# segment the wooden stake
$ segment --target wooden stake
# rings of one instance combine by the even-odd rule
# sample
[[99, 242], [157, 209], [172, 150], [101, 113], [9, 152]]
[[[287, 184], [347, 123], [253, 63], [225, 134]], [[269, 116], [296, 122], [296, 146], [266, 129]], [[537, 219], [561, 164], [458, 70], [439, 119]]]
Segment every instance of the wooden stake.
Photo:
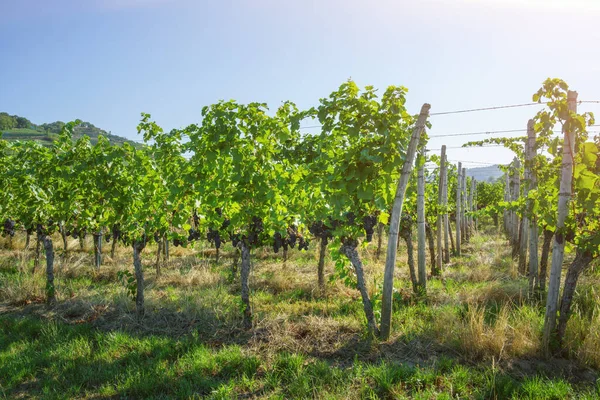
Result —
[[[450, 256], [449, 239], [453, 239], [451, 233], [449, 233], [449, 220], [447, 208], [448, 204], [448, 166], [447, 157], [444, 153], [444, 159], [443, 180], [443, 200], [444, 212], [443, 217], [444, 241], [444, 262], [448, 264], [450, 260], [449, 258]], [[443, 148], [445, 151], [445, 144]]]
[[[558, 204], [558, 213], [556, 229], [552, 253], [552, 261], [548, 289], [542, 346], [547, 354], [549, 347], [550, 339], [556, 325], [556, 319], [562, 267], [564, 256], [565, 237], [564, 233], [565, 221], [568, 215], [568, 206], [572, 193], [572, 175], [574, 167], [574, 162], [573, 155], [575, 151], [575, 133], [563, 128], [564, 137], [563, 144], [562, 173], [561, 177]], [[577, 92], [573, 91], [568, 91], [568, 107], [570, 112], [577, 112]]]
[[444, 214], [441, 210], [445, 208], [443, 204], [444, 182], [445, 155], [446, 151], [446, 147], [447, 146], [443, 145], [441, 151], [441, 156], [439, 176], [438, 191], [438, 205], [440, 209], [438, 212], [436, 223], [436, 245], [437, 249], [436, 266], [436, 272], [438, 275], [441, 271], [443, 258], [442, 237], [443, 234], [442, 229]]
[[417, 224], [418, 246], [418, 282], [421, 290], [425, 293], [426, 287], [426, 252], [425, 245], [426, 247], [425, 216], [425, 206], [424, 193], [425, 189], [424, 172], [424, 152], [422, 150], [416, 162], [421, 164], [418, 169], [417, 182]]
[[394, 203], [390, 220], [390, 226], [383, 286], [381, 319], [381, 338], [386, 341], [389, 337], [391, 326], [392, 303], [394, 272], [396, 262], [399, 226], [406, 189], [411, 173], [417, 146], [424, 128], [429, 112], [430, 104], [423, 104], [421, 111], [411, 137], [405, 160], [396, 191]]
[[[516, 156], [513, 161], [513, 166], [511, 188], [511, 201], [518, 201], [520, 194], [520, 161]], [[519, 233], [520, 227], [518, 214], [514, 211], [511, 211], [511, 225], [512, 229], [511, 242], [513, 251], [512, 252], [513, 258], [516, 258], [518, 254], [519, 244]]]
[[[537, 217], [533, 211], [534, 201], [527, 199], [527, 212], [529, 219], [529, 293], [531, 297], [534, 293], [535, 288], [538, 284], [538, 232]], [[536, 147], [536, 133], [534, 129], [534, 124], [533, 120], [528, 120], [528, 151], [526, 165], [528, 172], [528, 190], [533, 190], [537, 189], [537, 179], [535, 167]]]
[[466, 214], [468, 210], [467, 195], [466, 172], [466, 168], [463, 168], [462, 172], [461, 183], [461, 192], [462, 200], [461, 211], [462, 219], [461, 224], [463, 241], [468, 241], [468, 223]]
[[462, 164], [460, 161], [458, 164], [458, 172], [456, 200], [456, 244], [455, 242], [456, 248], [456, 255], [461, 257], [461, 195], [462, 191], [461, 186], [462, 178], [461, 180], [462, 172]]

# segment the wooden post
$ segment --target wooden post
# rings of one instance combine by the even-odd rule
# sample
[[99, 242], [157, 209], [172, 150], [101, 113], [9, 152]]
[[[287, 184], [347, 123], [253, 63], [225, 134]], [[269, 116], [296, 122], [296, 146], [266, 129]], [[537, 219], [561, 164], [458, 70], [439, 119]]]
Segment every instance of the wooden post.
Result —
[[400, 220], [406, 189], [411, 173], [417, 146], [421, 135], [424, 130], [430, 107], [430, 104], [423, 104], [411, 137], [396, 192], [390, 220], [390, 226], [383, 286], [381, 319], [381, 326], [380, 335], [383, 340], [388, 340], [391, 326], [392, 302], [394, 273], [396, 261]]
[[50, 237], [51, 236], [43, 235], [42, 239], [44, 246], [46, 257], [46, 289], [45, 287], [46, 295], [46, 303], [52, 307], [56, 302], [56, 297], [54, 279], [54, 254], [53, 243]]
[[457, 188], [456, 199], [456, 252], [457, 256], [461, 256], [461, 186], [462, 178], [461, 180], [462, 168], [462, 163], [458, 162]]
[[424, 172], [424, 151], [422, 151], [417, 159], [417, 163], [421, 163], [418, 169], [417, 180], [417, 224], [418, 246], [418, 281], [421, 291], [424, 293], [426, 289], [426, 253], [425, 210], [425, 206], [424, 193], [425, 189]]
[[93, 233], [94, 247], [94, 263], [97, 270], [99, 270], [102, 263], [102, 232], [101, 230], [94, 234]]
[[475, 234], [476, 228], [476, 219], [473, 213], [476, 211], [475, 202], [476, 185], [477, 181], [472, 176], [471, 181], [471, 187], [469, 199], [471, 215], [470, 218], [470, 223], [471, 235]]
[[[511, 188], [511, 201], [518, 201], [520, 194], [520, 161], [516, 156], [513, 161], [512, 181]], [[512, 251], [513, 258], [516, 258], [518, 255], [519, 239], [519, 219], [518, 215], [516, 211], [511, 211], [511, 221], [512, 233], [511, 237]]]
[[[519, 238], [519, 252], [518, 269], [521, 274], [526, 274], [527, 268], [527, 259], [529, 228], [529, 222], [528, 213], [527, 209], [523, 213]], [[523, 197], [527, 198], [529, 189], [530, 173], [530, 148], [529, 150], [530, 143], [529, 138], [525, 143], [525, 155], [524, 172], [522, 185], [523, 193]], [[532, 284], [531, 287], [530, 293], [534, 289]], [[528, 136], [529, 134], [529, 125], [528, 127]]]
[[468, 211], [469, 213], [467, 217], [468, 235], [469, 239], [473, 234], [473, 218], [472, 214], [473, 208], [473, 187], [474, 179], [472, 176], [469, 182], [471, 183], [468, 186], [469, 188], [467, 200], [468, 206]]
[[141, 258], [141, 253], [145, 246], [145, 242], [139, 240], [132, 243], [133, 251], [133, 258], [134, 268], [136, 279], [136, 313], [138, 319], [142, 319], [145, 315], [144, 298], [144, 276], [142, 263]]
[[[527, 212], [529, 219], [529, 294], [532, 296], [538, 281], [538, 232], [537, 217], [533, 211], [534, 201], [527, 199]], [[528, 141], [526, 163], [526, 169], [528, 172], [528, 190], [535, 190], [537, 187], [537, 179], [535, 166], [536, 148], [536, 133], [534, 129], [534, 124], [533, 120], [529, 120], [527, 129], [528, 133]]]
[[464, 242], [468, 241], [468, 226], [467, 222], [466, 213], [468, 211], [467, 200], [466, 172], [466, 168], [463, 167], [462, 171], [461, 184], [461, 198], [462, 202], [461, 207], [461, 214], [462, 218], [461, 223], [461, 229], [463, 243]]
[[441, 151], [440, 168], [439, 172], [438, 195], [438, 204], [439, 208], [437, 216], [436, 225], [436, 245], [437, 249], [436, 262], [436, 268], [438, 275], [441, 271], [443, 258], [442, 237], [443, 214], [445, 214], [441, 211], [445, 208], [443, 204], [444, 180], [445, 156], [447, 146], [443, 145]]
[[[568, 215], [568, 206], [572, 193], [572, 175], [574, 167], [574, 162], [573, 155], [575, 151], [575, 136], [574, 132], [568, 131], [563, 127], [564, 138], [563, 143], [562, 173], [561, 177], [558, 204], [558, 212], [556, 230], [552, 253], [552, 261], [550, 275], [548, 285], [548, 289], [545, 318], [542, 343], [543, 349], [547, 352], [549, 348], [550, 339], [556, 325], [556, 317], [558, 306], [562, 265], [564, 257], [565, 221]], [[568, 91], [568, 107], [570, 112], [577, 112], [577, 92], [573, 91]]]
[[[449, 221], [447, 208], [448, 202], [448, 166], [447, 157], [444, 152], [444, 159], [443, 182], [443, 202], [444, 212], [443, 217], [444, 241], [444, 262], [449, 263], [450, 252], [449, 245], [449, 238], [451, 237], [451, 233], [449, 236]], [[445, 151], [445, 144], [443, 148]]]
[[[504, 231], [510, 242], [511, 234], [511, 227], [510, 225], [511, 221], [510, 212], [506, 208], [503, 212], [503, 223]], [[504, 202], [510, 202], [511, 195], [510, 194], [510, 180], [509, 173], [508, 170], [505, 174], [505, 185]]]

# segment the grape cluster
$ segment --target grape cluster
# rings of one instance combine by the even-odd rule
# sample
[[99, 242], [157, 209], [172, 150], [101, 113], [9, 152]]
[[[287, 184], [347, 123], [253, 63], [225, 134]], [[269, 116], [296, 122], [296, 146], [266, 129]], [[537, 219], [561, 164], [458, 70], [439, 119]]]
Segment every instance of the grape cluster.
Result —
[[263, 220], [258, 217], [253, 217], [252, 222], [249, 228], [249, 232], [247, 240], [249, 246], [254, 246], [260, 244], [260, 235], [264, 229]]
[[309, 242], [297, 231], [297, 226], [291, 225], [287, 230], [288, 237], [285, 237], [278, 232], [274, 236], [273, 249], [275, 253], [278, 253], [279, 249], [282, 248], [287, 251], [288, 247], [294, 248], [297, 242], [298, 244], [298, 250], [308, 250], [308, 246]]
[[280, 248], [288, 249], [287, 248], [287, 242], [283, 236], [278, 232], [274, 233], [274, 238], [273, 249], [275, 253], [278, 253]]
[[209, 228], [207, 235], [207, 240], [212, 243], [214, 243], [216, 249], [219, 249], [221, 246], [221, 238], [218, 230], [215, 230], [211, 228]]
[[291, 248], [294, 248], [297, 240], [298, 238], [297, 228], [293, 225], [292, 225], [287, 229], [288, 237], [287, 242]]
[[3, 227], [3, 236], [8, 235], [11, 237], [14, 237], [15, 233], [16, 222], [10, 219], [6, 219], [4, 222]]
[[333, 237], [331, 228], [322, 221], [318, 221], [313, 223], [309, 226], [309, 232], [314, 236], [320, 238], [325, 241], [325, 244], [327, 244], [328, 240]]
[[298, 250], [308, 250], [309, 242], [309, 241], [302, 236], [299, 237], [298, 246]]
[[373, 237], [374, 229], [377, 223], [377, 217], [372, 215], [371, 216], [367, 216], [363, 218], [363, 226], [365, 230], [366, 236], [366, 240], [367, 242], [371, 242]]
[[76, 228], [70, 231], [67, 230], [65, 234], [66, 234], [67, 238], [69, 236], [71, 236], [76, 239], [80, 237], [83, 239], [85, 239], [86, 235], [86, 233], [85, 229], [78, 229]]
[[229, 235], [233, 246], [236, 247], [239, 243], [241, 239], [239, 234], [234, 234], [230, 232], [230, 234]]
[[188, 232], [188, 241], [190, 242], [195, 241], [200, 239], [201, 237], [199, 230], [192, 228], [190, 228]]
[[112, 236], [113, 240], [117, 241], [118, 240], [122, 237], [122, 233], [118, 224], [114, 224], [112, 230]]

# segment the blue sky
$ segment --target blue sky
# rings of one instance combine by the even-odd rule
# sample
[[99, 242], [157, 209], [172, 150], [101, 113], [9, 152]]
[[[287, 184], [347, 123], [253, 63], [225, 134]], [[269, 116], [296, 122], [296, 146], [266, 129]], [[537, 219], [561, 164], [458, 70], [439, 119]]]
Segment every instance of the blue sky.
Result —
[[[319, 1], [247, 0], [200, 1], [177, 0], [0, 0], [0, 110], [25, 116], [37, 123], [80, 118], [124, 137], [135, 138], [140, 112], [149, 112], [165, 130], [200, 121], [201, 107], [223, 99], [267, 102], [273, 110], [284, 100], [294, 101], [301, 107], [311, 107], [350, 77], [362, 86], [370, 84], [382, 89], [391, 84], [409, 87], [408, 108], [416, 114], [423, 102], [430, 102], [433, 112], [528, 102], [546, 77], [563, 77], [583, 100], [600, 100], [600, 0], [449, 0], [393, 1], [323, 0]], [[433, 134], [524, 128], [538, 108], [532, 108], [431, 117]], [[509, 162], [512, 153], [502, 148], [480, 149], [449, 149], [449, 159], [479, 162]], [[479, 137], [432, 138], [429, 147], [456, 146]], [[580, 105], [579, 109], [600, 112], [600, 105]]]

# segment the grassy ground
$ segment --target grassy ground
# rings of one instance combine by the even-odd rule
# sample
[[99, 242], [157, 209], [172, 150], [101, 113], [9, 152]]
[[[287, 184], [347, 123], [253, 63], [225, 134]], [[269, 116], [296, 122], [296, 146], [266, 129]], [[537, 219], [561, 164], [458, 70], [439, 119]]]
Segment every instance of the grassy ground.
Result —
[[[550, 359], [539, 358], [544, 304], [526, 299], [527, 282], [516, 273], [505, 242], [493, 232], [479, 234], [468, 244], [464, 256], [445, 268], [442, 279], [430, 279], [427, 298], [415, 298], [411, 293], [403, 247], [397, 272], [392, 338], [385, 343], [367, 337], [359, 293], [338, 282], [330, 283], [323, 294], [316, 285], [316, 246], [308, 252], [291, 251], [287, 263], [267, 249], [254, 252], [251, 280], [254, 329], [248, 332], [242, 329], [238, 277], [231, 274], [231, 247], [217, 266], [212, 252], [201, 244], [194, 249], [172, 248], [172, 258], [158, 279], [154, 271], [155, 248], [144, 250], [147, 311], [144, 321], [135, 320], [134, 305], [117, 276], [119, 270], [131, 269], [131, 249], [119, 248], [114, 261], [107, 255], [99, 273], [92, 268], [89, 248], [80, 252], [77, 241], [70, 242], [70, 255], [63, 263], [57, 249], [57, 276], [58, 306], [48, 310], [43, 303], [44, 267], [31, 274], [33, 256], [23, 253], [21, 237], [12, 242], [14, 250], [0, 250], [0, 397], [11, 398], [421, 398], [508, 398], [527, 399], [600, 398], [600, 347], [599, 274], [596, 270], [582, 277], [563, 357]], [[376, 260], [374, 244], [361, 249], [377, 310], [384, 260]], [[330, 261], [326, 271], [333, 273]]]

